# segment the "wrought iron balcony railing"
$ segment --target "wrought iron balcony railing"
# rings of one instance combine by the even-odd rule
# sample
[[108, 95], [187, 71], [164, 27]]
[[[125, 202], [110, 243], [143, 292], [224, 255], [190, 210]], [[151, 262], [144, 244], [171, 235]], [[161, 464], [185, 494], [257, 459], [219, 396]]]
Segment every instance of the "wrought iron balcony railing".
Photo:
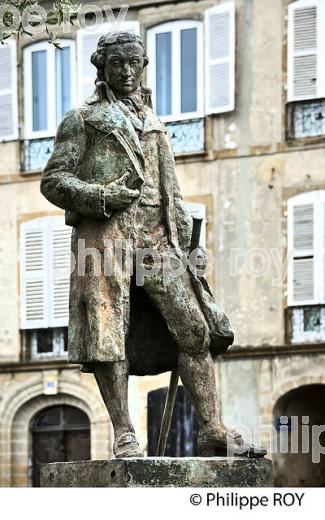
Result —
[[21, 142], [21, 152], [22, 172], [42, 171], [46, 163], [53, 150], [54, 142], [54, 137], [46, 137], [37, 139], [25, 140]]
[[304, 101], [291, 103], [287, 105], [287, 139], [301, 139], [325, 136], [325, 99], [320, 100]]
[[[173, 148], [175, 154], [192, 153], [204, 151], [205, 147], [205, 137], [204, 118], [190, 120], [166, 123], [167, 129], [171, 137]], [[25, 140], [21, 142], [21, 148], [22, 172], [41, 171], [44, 167], [53, 150], [54, 142], [54, 137]]]
[[309, 305], [305, 306], [289, 307], [285, 310], [286, 342], [291, 344], [312, 343], [325, 342], [325, 305]]
[[46, 360], [57, 359], [67, 359], [68, 327], [62, 327], [60, 328], [34, 329], [21, 331], [22, 351], [22, 360], [25, 361]]
[[196, 119], [176, 122], [164, 123], [171, 138], [174, 154], [202, 152], [205, 148], [205, 138], [204, 117], [199, 119]]

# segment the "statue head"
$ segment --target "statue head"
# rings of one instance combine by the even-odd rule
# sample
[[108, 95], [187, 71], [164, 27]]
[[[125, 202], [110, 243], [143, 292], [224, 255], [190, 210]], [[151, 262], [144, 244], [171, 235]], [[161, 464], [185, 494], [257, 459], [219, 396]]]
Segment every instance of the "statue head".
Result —
[[97, 49], [91, 56], [91, 62], [97, 67], [97, 80], [106, 82], [109, 86], [117, 98], [120, 98], [130, 94], [139, 88], [141, 82], [143, 70], [148, 63], [148, 59], [144, 45], [140, 37], [131, 33], [122, 32], [110, 33], [101, 37], [98, 42]]

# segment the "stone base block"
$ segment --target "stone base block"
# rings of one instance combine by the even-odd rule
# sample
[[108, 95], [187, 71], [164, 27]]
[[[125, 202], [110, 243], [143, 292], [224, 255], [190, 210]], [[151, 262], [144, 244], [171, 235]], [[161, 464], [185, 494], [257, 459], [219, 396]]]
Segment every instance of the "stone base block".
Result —
[[149, 457], [137, 459], [130, 458], [107, 460], [73, 462], [61, 463], [52, 463], [43, 465], [41, 472], [41, 487], [48, 487], [186, 487], [264, 487], [273, 486], [272, 461], [265, 459], [247, 459], [238, 457], [233, 459], [220, 457], [208, 458], [204, 457], [188, 458]]

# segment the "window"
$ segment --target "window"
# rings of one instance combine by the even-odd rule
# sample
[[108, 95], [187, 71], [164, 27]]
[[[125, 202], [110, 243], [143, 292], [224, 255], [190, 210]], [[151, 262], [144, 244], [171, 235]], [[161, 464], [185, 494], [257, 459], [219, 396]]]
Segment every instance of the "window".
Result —
[[34, 219], [23, 223], [20, 228], [21, 235], [20, 239], [21, 245], [20, 249], [21, 285], [21, 329], [43, 329], [68, 326], [68, 316], [70, 269], [70, 248], [71, 228], [64, 224], [64, 217], [57, 216]]
[[325, 6], [323, 0], [299, 0], [290, 4], [288, 8], [288, 100], [289, 104], [287, 108], [287, 138], [296, 139], [324, 135], [325, 127], [323, 123], [325, 107], [325, 41], [323, 37], [325, 29]]
[[[54, 138], [58, 124], [66, 112], [75, 104], [81, 104], [93, 93], [96, 76], [96, 69], [90, 62], [90, 58], [95, 49], [100, 36], [112, 30], [112, 24], [99, 24], [95, 27], [82, 29], [77, 31], [76, 46], [74, 41], [66, 40], [61, 40], [62, 51], [56, 49], [46, 41], [39, 42], [28, 47], [24, 50], [24, 67], [25, 89], [24, 95], [25, 105], [25, 119], [24, 140], [21, 144], [22, 148], [22, 170], [26, 172], [42, 170], [53, 150]], [[121, 29], [139, 34], [139, 23], [135, 21], [127, 21], [122, 24]]]
[[16, 40], [11, 39], [0, 46], [0, 143], [3, 139], [4, 141], [13, 140], [18, 138], [18, 131], [17, 116], [18, 112], [17, 107], [17, 73]]
[[75, 96], [75, 45], [73, 41], [63, 40], [61, 44], [62, 50], [57, 49], [46, 41], [41, 42], [31, 45], [24, 49], [24, 86], [25, 120], [25, 138], [29, 139], [34, 138], [51, 136], [55, 135], [57, 126], [67, 110], [72, 107]]
[[325, 303], [325, 287], [324, 283], [325, 257], [325, 190], [319, 190], [300, 194], [288, 200], [288, 256], [289, 260], [288, 273], [288, 306], [295, 308], [289, 317], [292, 342], [308, 341], [317, 341], [325, 338], [325, 308], [321, 308]]
[[177, 120], [186, 118], [201, 117], [203, 113], [203, 100], [201, 94], [203, 90], [202, 61], [202, 23], [193, 21], [177, 21], [161, 25], [149, 31], [148, 36], [148, 46], [154, 65], [150, 70], [148, 78], [149, 84], [154, 86], [154, 101], [158, 115], [164, 118], [172, 117]]
[[234, 109], [234, 69], [235, 39], [235, 13], [233, 1], [210, 8], [205, 11], [204, 22], [189, 20], [181, 20], [163, 24], [152, 28], [148, 32], [147, 46], [151, 61], [148, 66], [148, 85], [153, 91], [153, 102], [158, 115], [165, 121], [178, 121], [202, 117], [206, 114], [227, 112]]

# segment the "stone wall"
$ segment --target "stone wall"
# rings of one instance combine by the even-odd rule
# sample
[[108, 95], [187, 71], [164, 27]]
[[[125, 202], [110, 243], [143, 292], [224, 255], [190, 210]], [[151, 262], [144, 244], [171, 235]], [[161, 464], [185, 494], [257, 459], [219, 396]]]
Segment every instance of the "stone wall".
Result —
[[37, 412], [46, 407], [60, 404], [75, 406], [85, 412], [89, 419], [91, 431], [91, 459], [104, 459], [112, 456], [112, 446], [111, 425], [106, 411], [92, 376], [83, 374], [76, 368], [57, 371], [57, 392], [49, 395], [44, 388], [44, 370], [9, 373], [0, 373], [0, 392], [1, 396], [0, 405], [0, 486], [26, 486], [30, 484], [29, 477], [31, 450], [30, 423]]

